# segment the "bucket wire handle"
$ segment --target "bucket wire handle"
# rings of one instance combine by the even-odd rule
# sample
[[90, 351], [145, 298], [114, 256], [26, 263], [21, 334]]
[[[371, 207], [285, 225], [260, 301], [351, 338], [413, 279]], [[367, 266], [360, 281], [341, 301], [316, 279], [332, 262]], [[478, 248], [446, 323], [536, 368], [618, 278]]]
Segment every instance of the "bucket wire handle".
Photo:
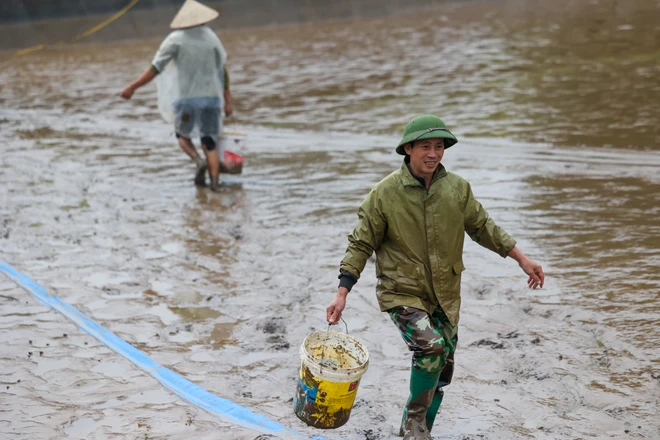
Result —
[[346, 330], [346, 334], [349, 334], [348, 326], [346, 322], [343, 318], [340, 318], [343, 323], [344, 323]]
[[[323, 343], [322, 348], [321, 359], [325, 359], [324, 353], [327, 340], [329, 336], [329, 332], [332, 324], [328, 322], [328, 327], [326, 331], [326, 336]], [[346, 334], [349, 334], [348, 326], [346, 322], [342, 316], [341, 320], [344, 324], [346, 329]], [[321, 373], [323, 367], [321, 365]]]
[[[348, 326], [346, 322], [343, 318], [344, 317], [340, 317], [340, 320], [344, 323], [346, 331], [346, 334], [349, 334]], [[332, 325], [329, 321], [327, 331], [329, 331]]]

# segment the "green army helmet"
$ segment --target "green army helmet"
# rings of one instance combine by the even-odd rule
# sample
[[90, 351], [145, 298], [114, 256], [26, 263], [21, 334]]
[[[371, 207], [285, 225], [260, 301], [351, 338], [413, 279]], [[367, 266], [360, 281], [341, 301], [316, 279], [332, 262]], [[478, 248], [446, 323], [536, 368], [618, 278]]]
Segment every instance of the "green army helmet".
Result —
[[433, 138], [441, 138], [445, 139], [445, 150], [457, 143], [457, 139], [446, 127], [443, 121], [439, 118], [433, 115], [419, 115], [408, 122], [403, 133], [403, 137], [396, 148], [396, 152], [401, 155], [407, 155], [403, 146], [413, 141]]

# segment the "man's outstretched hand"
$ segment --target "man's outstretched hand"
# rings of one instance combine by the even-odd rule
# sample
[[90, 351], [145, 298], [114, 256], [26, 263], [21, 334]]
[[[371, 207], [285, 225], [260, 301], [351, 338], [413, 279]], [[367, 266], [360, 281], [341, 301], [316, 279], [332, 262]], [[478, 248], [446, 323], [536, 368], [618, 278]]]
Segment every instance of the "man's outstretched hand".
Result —
[[544, 284], [544, 273], [540, 265], [526, 256], [515, 246], [506, 255], [516, 260], [522, 269], [529, 277], [527, 282], [529, 287], [533, 289], [542, 288]]
[[529, 277], [527, 282], [530, 288], [535, 289], [538, 287], [542, 288], [544, 283], [544, 273], [541, 266], [537, 263], [529, 258], [526, 258], [522, 261], [518, 263], [522, 269]]

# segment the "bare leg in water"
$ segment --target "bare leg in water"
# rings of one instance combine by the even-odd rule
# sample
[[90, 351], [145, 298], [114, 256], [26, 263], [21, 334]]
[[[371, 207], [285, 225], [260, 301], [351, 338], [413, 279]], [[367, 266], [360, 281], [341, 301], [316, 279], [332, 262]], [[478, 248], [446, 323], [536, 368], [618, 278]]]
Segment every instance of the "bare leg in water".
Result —
[[[195, 175], [194, 184], [200, 186], [205, 186], [205, 175], [207, 167], [207, 162], [201, 157], [199, 155], [191, 139], [183, 136], [178, 136], [178, 141], [180, 146], [185, 153], [195, 162], [197, 166], [197, 170]], [[207, 149], [204, 147], [205, 153]]]
[[208, 165], [208, 169], [211, 182], [211, 191], [217, 191], [220, 189], [219, 184], [220, 159], [215, 145], [214, 143], [210, 150], [205, 143], [202, 143], [202, 146], [206, 155]]

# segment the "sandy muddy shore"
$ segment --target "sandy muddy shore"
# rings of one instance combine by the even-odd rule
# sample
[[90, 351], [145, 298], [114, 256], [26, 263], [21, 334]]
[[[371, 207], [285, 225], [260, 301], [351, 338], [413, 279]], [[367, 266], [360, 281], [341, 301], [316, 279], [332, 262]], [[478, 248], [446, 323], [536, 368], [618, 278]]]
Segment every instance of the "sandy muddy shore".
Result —
[[[158, 361], [217, 394], [264, 413], [297, 430], [313, 434], [297, 420], [290, 409], [299, 359], [296, 352], [306, 333], [323, 328], [323, 310], [330, 296], [354, 209], [367, 185], [340, 173], [353, 163], [347, 152], [369, 162], [367, 174], [374, 178], [398, 162], [381, 137], [362, 137], [356, 149], [355, 137], [242, 128], [250, 133], [246, 174], [239, 179], [243, 184], [218, 195], [186, 185], [190, 172], [177, 150], [164, 148], [158, 165], [140, 159], [146, 147], [116, 145], [111, 157], [100, 151], [56, 159], [57, 150], [47, 150], [36, 159], [25, 148], [9, 151], [13, 171], [29, 163], [10, 182], [3, 168], [10, 216], [2, 257]], [[442, 411], [444, 424], [435, 430], [438, 438], [552, 438], [586, 436], [619, 437], [627, 430], [645, 439], [657, 436], [658, 380], [652, 350], [632, 346], [614, 329], [602, 323], [603, 313], [572, 305], [553, 264], [548, 264], [548, 288], [530, 293], [514, 264], [469, 244], [467, 248], [465, 290], [456, 376]], [[146, 433], [152, 438], [218, 438], [256, 438], [254, 432], [241, 433], [180, 401], [130, 364], [78, 330], [57, 313], [48, 310], [10, 282], [2, 282], [2, 324], [9, 342], [3, 351], [4, 432], [19, 438], [29, 432], [36, 438], [114, 438]], [[373, 292], [375, 277], [371, 266], [351, 296], [346, 316], [351, 332], [368, 346], [372, 358], [349, 423], [327, 438], [390, 438], [406, 396], [408, 355], [392, 324], [378, 311]], [[518, 207], [526, 188], [522, 174], [513, 179], [507, 171], [524, 168], [525, 160], [507, 164], [516, 148], [466, 142], [463, 150], [484, 158], [491, 166], [462, 165], [459, 154], [448, 157], [447, 166], [472, 179], [476, 191], [498, 221], [520, 239], [521, 245], [539, 260], [545, 256], [511, 207]], [[137, 127], [156, 139], [160, 123]], [[324, 199], [314, 198], [309, 185], [323, 185]], [[311, 163], [318, 164], [315, 175], [294, 171]], [[559, 154], [557, 164], [548, 160], [547, 173], [564, 164]], [[610, 166], [591, 162], [590, 166], [608, 172]], [[285, 141], [288, 152], [272, 152]]]

